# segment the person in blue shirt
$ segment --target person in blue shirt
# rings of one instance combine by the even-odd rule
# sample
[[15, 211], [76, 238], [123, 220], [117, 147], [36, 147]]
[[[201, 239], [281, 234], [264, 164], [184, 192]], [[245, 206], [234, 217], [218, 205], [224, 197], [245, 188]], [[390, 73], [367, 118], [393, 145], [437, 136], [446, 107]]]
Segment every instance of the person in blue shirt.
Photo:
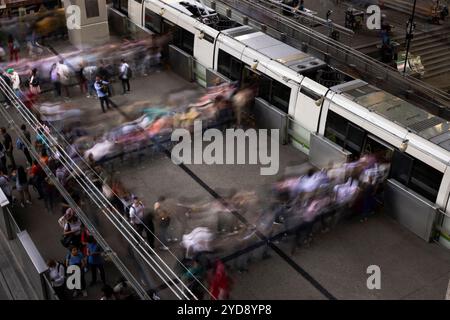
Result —
[[79, 290], [75, 289], [73, 294], [74, 298], [78, 296], [81, 291], [85, 297], [87, 296], [86, 287], [86, 285], [84, 273], [84, 269], [86, 265], [85, 258], [83, 255], [76, 246], [72, 246], [69, 253], [66, 257], [66, 269], [70, 266], [77, 266], [80, 268], [80, 272], [81, 280], [80, 278], [81, 286], [81, 290]]
[[102, 110], [104, 113], [106, 112], [105, 107], [109, 109], [110, 108], [109, 104], [108, 91], [108, 86], [109, 82], [102, 80], [101, 76], [96, 76], [96, 80], [94, 84], [94, 87], [96, 91], [98, 98], [99, 98]]
[[104, 260], [102, 256], [103, 249], [102, 249], [93, 236], [89, 236], [88, 239], [87, 250], [88, 260], [88, 264], [90, 268], [92, 275], [90, 286], [92, 286], [96, 283], [97, 279], [97, 268], [100, 272], [101, 281], [106, 285], [104, 265]]

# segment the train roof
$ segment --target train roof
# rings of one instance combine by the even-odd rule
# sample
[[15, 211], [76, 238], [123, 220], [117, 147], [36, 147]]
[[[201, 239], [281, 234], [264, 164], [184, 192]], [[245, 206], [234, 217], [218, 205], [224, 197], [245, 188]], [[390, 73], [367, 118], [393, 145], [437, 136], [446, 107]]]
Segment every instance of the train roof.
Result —
[[222, 31], [222, 33], [227, 35], [239, 41], [254, 50], [282, 64], [299, 73], [317, 70], [326, 66], [325, 62], [286, 44], [262, 32], [256, 30], [249, 26], [242, 26]]
[[[193, 17], [198, 18], [204, 15], [210, 14], [214, 14], [217, 12], [211, 8], [203, 5], [199, 2], [194, 0], [163, 0], [163, 2], [180, 11], [189, 16]], [[205, 11], [206, 8], [208, 12]]]
[[429, 113], [410, 103], [371, 85], [361, 80], [355, 80], [339, 85], [335, 86], [329, 89], [341, 94], [349, 99], [371, 111], [376, 113], [415, 134], [435, 144], [450, 152], [450, 122]]

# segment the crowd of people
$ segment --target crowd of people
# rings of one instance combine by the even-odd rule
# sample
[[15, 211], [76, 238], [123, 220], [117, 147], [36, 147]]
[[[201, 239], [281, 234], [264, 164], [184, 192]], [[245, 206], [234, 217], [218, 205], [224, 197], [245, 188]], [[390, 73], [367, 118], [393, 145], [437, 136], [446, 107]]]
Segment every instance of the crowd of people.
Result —
[[[292, 252], [301, 244], [310, 244], [316, 224], [327, 230], [352, 211], [361, 213], [363, 222], [375, 209], [375, 196], [383, 184], [389, 165], [382, 158], [365, 154], [359, 160], [317, 171], [312, 169], [300, 176], [286, 178], [270, 187], [266, 194], [259, 194], [255, 191], [231, 191], [221, 198], [210, 201], [195, 202], [172, 199], [161, 195], [152, 206], [125, 188], [119, 179], [112, 179], [104, 164], [117, 154], [122, 155], [150, 146], [159, 151], [163, 142], [170, 141], [171, 132], [177, 128], [194, 129], [194, 121], [201, 119], [206, 127], [227, 128], [231, 126], [242, 127], [249, 107], [258, 90], [258, 84], [254, 82], [239, 89], [239, 84], [217, 83], [192, 103], [179, 104], [168, 101], [166, 106], [145, 108], [139, 118], [130, 120], [94, 138], [81, 128], [70, 126], [66, 119], [68, 112], [63, 105], [47, 105], [41, 98], [44, 69], [28, 65], [27, 80], [22, 82], [18, 71], [10, 67], [1, 76], [48, 129], [63, 134], [65, 143], [61, 145], [110, 201], [152, 248], [162, 252], [182, 247], [180, 276], [197, 298], [227, 299], [231, 297], [230, 266], [242, 272], [247, 270], [249, 261], [257, 257], [267, 257], [270, 245], [280, 238], [293, 238]], [[54, 181], [44, 172], [46, 167], [78, 205], [86, 195], [59, 158], [59, 154], [52, 152], [44, 135], [32, 137], [24, 124], [22, 129], [27, 141], [17, 140], [15, 144], [5, 128], [0, 129], [3, 139], [0, 145], [0, 186], [13, 205], [17, 203], [23, 207], [32, 203], [29, 186], [34, 189], [50, 214], [59, 213], [57, 220], [61, 227], [61, 244], [67, 251], [65, 257], [48, 260], [49, 274], [53, 288], [60, 299], [69, 298], [65, 283], [67, 267], [78, 266], [81, 271], [81, 289], [71, 292], [74, 297], [87, 295], [87, 277], [94, 286], [99, 275], [103, 285], [103, 300], [134, 298], [130, 284], [122, 279], [114, 286], [108, 285], [105, 269], [105, 252], [83, 224], [74, 209], [59, 193]], [[114, 93], [114, 77], [119, 78], [123, 95], [130, 92], [130, 81], [133, 71], [143, 76], [162, 69], [161, 47], [157, 44], [166, 40], [151, 39], [149, 43], [128, 43], [119, 47], [120, 58], [98, 59], [98, 51], [91, 53], [91, 58], [79, 57], [57, 61], [45, 60], [43, 64], [51, 64], [47, 78], [56, 97], [71, 97], [71, 86], [75, 81], [84, 95], [97, 97], [103, 113], [112, 106], [111, 99]], [[22, 151], [28, 163], [22, 166], [16, 164], [13, 151], [14, 147]], [[33, 160], [28, 149], [28, 144], [33, 144], [41, 158]], [[71, 115], [77, 116], [71, 108]]]

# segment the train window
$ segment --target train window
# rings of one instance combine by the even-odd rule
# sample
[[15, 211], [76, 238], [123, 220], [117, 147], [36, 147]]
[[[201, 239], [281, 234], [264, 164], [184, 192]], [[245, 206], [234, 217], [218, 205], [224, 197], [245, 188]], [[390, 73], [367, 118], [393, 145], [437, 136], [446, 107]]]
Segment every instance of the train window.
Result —
[[162, 17], [157, 14], [146, 8], [145, 11], [145, 27], [152, 31], [153, 31], [157, 33], [161, 33], [161, 29]]
[[218, 71], [223, 75], [229, 78], [230, 78], [231, 70], [231, 55], [230, 55], [222, 50], [219, 50], [218, 61]]
[[100, 15], [99, 10], [98, 0], [85, 0], [85, 4], [86, 16], [88, 18], [92, 18], [97, 17]]
[[365, 140], [366, 132], [360, 128], [356, 126], [351, 123], [349, 123], [347, 129], [347, 133], [346, 137], [345, 148], [355, 154], [361, 154], [363, 146]]
[[410, 179], [409, 187], [416, 192], [420, 194], [429, 200], [435, 202], [437, 198], [438, 193], [443, 176], [443, 174], [439, 171], [416, 159], [415, 158]]
[[243, 63], [231, 55], [222, 50], [219, 50], [218, 61], [218, 71], [223, 75], [233, 81], [240, 81], [243, 68]]
[[271, 101], [270, 101], [273, 105], [281, 110], [286, 113], [288, 113], [290, 97], [291, 92], [291, 88], [277, 81], [272, 81], [272, 92]]
[[[348, 121], [333, 111], [329, 110], [327, 119], [326, 126], [325, 136], [329, 139], [336, 143], [340, 144], [342, 147], [344, 141], [347, 134], [347, 129]], [[342, 140], [342, 144], [338, 142]], [[335, 139], [336, 137], [339, 141]]]
[[306, 96], [314, 100], [318, 100], [322, 97], [311, 90], [305, 87], [301, 87], [300, 92]]
[[194, 34], [180, 27], [179, 27], [174, 30], [173, 37], [173, 44], [190, 55], [193, 55], [194, 44], [194, 40], [195, 38]]
[[183, 28], [181, 33], [182, 37], [182, 45], [181, 49], [182, 49], [187, 53], [191, 55], [193, 55], [194, 51], [194, 41], [195, 37], [194, 34], [184, 29]]

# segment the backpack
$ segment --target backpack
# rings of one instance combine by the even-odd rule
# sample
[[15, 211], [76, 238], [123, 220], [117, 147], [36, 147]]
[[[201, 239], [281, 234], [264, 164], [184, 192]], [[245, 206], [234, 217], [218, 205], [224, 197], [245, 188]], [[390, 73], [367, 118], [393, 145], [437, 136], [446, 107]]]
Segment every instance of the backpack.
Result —
[[126, 75], [128, 79], [131, 79], [132, 77], [132, 71], [130, 67], [128, 66], [126, 69]]

